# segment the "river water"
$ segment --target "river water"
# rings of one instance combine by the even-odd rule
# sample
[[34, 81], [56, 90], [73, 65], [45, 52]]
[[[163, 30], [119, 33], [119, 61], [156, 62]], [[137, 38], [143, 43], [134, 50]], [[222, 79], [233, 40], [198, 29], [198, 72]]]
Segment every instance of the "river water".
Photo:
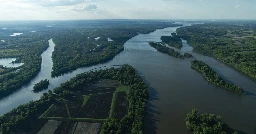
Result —
[[172, 27], [170, 28], [160, 29], [148, 34], [141, 34], [136, 36], [129, 40], [124, 44], [125, 50], [119, 54], [112, 60], [106, 63], [84, 68], [80, 68], [72, 72], [53, 79], [50, 75], [52, 67], [51, 55], [54, 50], [54, 43], [49, 39], [49, 47], [42, 55], [43, 60], [40, 73], [26, 86], [12, 95], [0, 101], [0, 114], [3, 114], [20, 105], [30, 101], [39, 99], [43, 92], [35, 94], [31, 92], [34, 84], [45, 78], [50, 79], [50, 85], [48, 90], [52, 89], [80, 73], [96, 69], [112, 67], [114, 65], [128, 64], [133, 66], [148, 85], [149, 89], [149, 101], [147, 107], [147, 112], [145, 120], [144, 133], [156, 133], [163, 134], [176, 133], [183, 134], [190, 133], [185, 126], [185, 120], [186, 114], [196, 107], [201, 112], [213, 113], [221, 116], [224, 118], [224, 122], [228, 123], [230, 126], [246, 133], [256, 133], [256, 96], [252, 94], [256, 94], [256, 83], [228, 66], [212, 58], [192, 52], [192, 47], [188, 45], [186, 41], [183, 40], [183, 47], [180, 51], [181, 53], [188, 52], [192, 54], [196, 59], [204, 61], [217, 71], [228, 80], [245, 89], [253, 95], [239, 96], [234, 93], [226, 91], [208, 83], [199, 73], [190, 68], [190, 59], [178, 59], [156, 51], [156, 50], [148, 45], [149, 40], [159, 42], [162, 35], [171, 35], [172, 32], [175, 32], [178, 27]]
[[1, 59], [0, 60], [0, 65], [2, 65], [4, 67], [18, 67], [23, 65], [23, 63], [11, 63], [17, 59], [15, 58], [3, 58]]

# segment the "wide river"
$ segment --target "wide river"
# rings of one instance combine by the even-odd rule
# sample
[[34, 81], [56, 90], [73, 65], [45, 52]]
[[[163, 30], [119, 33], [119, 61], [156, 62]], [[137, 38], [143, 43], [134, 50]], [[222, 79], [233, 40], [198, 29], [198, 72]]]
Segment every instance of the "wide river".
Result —
[[144, 80], [148, 86], [150, 95], [146, 113], [144, 132], [149, 133], [170, 134], [168, 133], [190, 134], [185, 125], [185, 120], [186, 114], [195, 108], [200, 110], [200, 112], [214, 113], [223, 117], [225, 122], [235, 129], [251, 134], [256, 133], [256, 83], [237, 71], [212, 58], [192, 52], [192, 47], [183, 39], [183, 47], [180, 51], [181, 53], [188, 52], [192, 54], [196, 59], [204, 61], [221, 74], [226, 79], [243, 88], [252, 95], [240, 96], [236, 94], [219, 88], [209, 83], [197, 72], [190, 68], [190, 59], [178, 59], [156, 51], [156, 50], [148, 45], [148, 41], [155, 41], [159, 42], [162, 35], [171, 35], [172, 32], [175, 32], [178, 27], [169, 27], [171, 28], [160, 29], [148, 34], [141, 34], [132, 38], [125, 43], [125, 50], [119, 54], [112, 60], [106, 63], [84, 68], [80, 68], [72, 72], [56, 78], [51, 78], [52, 62], [51, 57], [55, 44], [49, 39], [49, 47], [42, 55], [43, 58], [41, 71], [31, 82], [12, 95], [0, 101], [0, 115], [5, 113], [18, 106], [18, 105], [26, 103], [30, 101], [39, 99], [43, 92], [36, 94], [32, 92], [33, 85], [43, 79], [49, 79], [51, 83], [48, 90], [50, 90], [80, 73], [86, 72], [96, 68], [108, 68], [114, 65], [128, 64], [133, 66]]

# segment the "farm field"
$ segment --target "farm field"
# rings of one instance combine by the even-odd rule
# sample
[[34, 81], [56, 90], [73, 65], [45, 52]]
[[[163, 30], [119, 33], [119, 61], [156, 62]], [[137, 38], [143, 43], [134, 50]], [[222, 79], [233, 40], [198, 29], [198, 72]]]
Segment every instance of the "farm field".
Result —
[[99, 131], [101, 126], [99, 123], [92, 123], [82, 122], [78, 122], [76, 128], [74, 132], [74, 134], [98, 134]]
[[58, 128], [61, 123], [61, 121], [49, 120], [48, 121], [45, 125], [38, 133], [39, 134], [53, 134], [57, 128]]
[[[132, 129], [132, 124], [137, 123], [142, 124], [144, 113], [143, 115], [135, 114], [128, 115], [129, 112], [135, 113], [137, 111], [130, 111], [132, 110], [139, 110], [135, 104], [131, 105], [129, 104], [136, 102], [133, 100], [132, 102], [129, 100], [133, 99], [132, 94], [129, 93], [132, 92], [134, 96], [144, 93], [139, 101], [146, 101], [147, 95], [146, 86], [133, 68], [127, 65], [124, 65], [117, 69], [114, 68], [81, 74], [67, 82], [63, 84], [59, 87], [43, 95], [40, 100], [23, 105], [1, 117], [0, 122], [3, 126], [0, 130], [4, 133], [27, 133], [50, 134], [56, 134], [60, 133], [67, 134], [81, 134], [85, 133], [87, 134], [108, 133], [111, 129], [116, 127], [119, 129], [126, 130], [129, 134]], [[28, 124], [25, 128], [18, 124], [25, 124], [29, 122], [35, 122], [31, 124]], [[138, 115], [140, 115], [136, 122], [131, 120]], [[145, 102], [141, 105], [144, 107], [139, 109], [145, 109]], [[11, 125], [9, 123], [13, 120], [17, 121]], [[128, 73], [132, 76], [130, 77], [126, 77]], [[21, 120], [20, 118], [20, 114], [24, 116]], [[115, 124], [111, 124], [113, 120], [115, 120]], [[134, 107], [129, 111], [129, 107]], [[128, 120], [131, 124], [127, 124]], [[113, 130], [117, 132], [121, 130]], [[135, 90], [141, 90], [140, 92]], [[128, 125], [131, 128], [127, 128]], [[139, 112], [142, 114], [143, 111]], [[112, 126], [117, 125], [119, 126]]]

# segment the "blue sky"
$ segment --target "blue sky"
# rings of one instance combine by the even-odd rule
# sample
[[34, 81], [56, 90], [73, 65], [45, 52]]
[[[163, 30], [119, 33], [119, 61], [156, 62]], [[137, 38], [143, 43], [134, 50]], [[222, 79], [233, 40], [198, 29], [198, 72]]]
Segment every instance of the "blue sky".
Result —
[[256, 19], [256, 0], [0, 0], [0, 16], [1, 20], [63, 20], [86, 19]]

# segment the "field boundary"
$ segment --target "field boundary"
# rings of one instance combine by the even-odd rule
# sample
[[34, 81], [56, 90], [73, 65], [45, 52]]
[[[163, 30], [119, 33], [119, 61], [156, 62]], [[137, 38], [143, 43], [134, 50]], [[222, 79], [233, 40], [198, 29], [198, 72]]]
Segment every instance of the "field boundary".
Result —
[[53, 103], [42, 115], [38, 117], [38, 119], [42, 119], [45, 118], [45, 117], [50, 111], [54, 105]]
[[113, 95], [111, 105], [109, 114], [109, 118], [113, 118], [114, 112], [114, 110], [116, 106], [117, 93], [122, 91], [117, 91], [119, 92], [114, 92]]
[[125, 86], [121, 85], [122, 86], [117, 87], [115, 92], [113, 94], [112, 101], [110, 109], [109, 118], [114, 118], [114, 114], [116, 106], [117, 94], [117, 93], [122, 92], [126, 93], [127, 96], [129, 92], [129, 86]]
[[62, 121], [74, 121], [81, 122], [82, 120], [82, 122], [97, 123], [101, 123], [107, 120], [108, 119], [101, 119], [87, 118], [72, 118], [58, 117], [44, 117], [43, 119], [53, 120]]
[[90, 95], [83, 95], [83, 102], [82, 107], [86, 105], [90, 97]]

